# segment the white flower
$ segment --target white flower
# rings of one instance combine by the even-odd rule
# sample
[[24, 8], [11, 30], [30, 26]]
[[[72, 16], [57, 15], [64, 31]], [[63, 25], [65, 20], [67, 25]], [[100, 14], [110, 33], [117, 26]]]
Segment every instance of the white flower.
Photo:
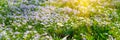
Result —
[[26, 31], [24, 34], [23, 38], [26, 38], [27, 36], [31, 31]]
[[57, 23], [58, 26], [65, 26], [61, 23]]
[[75, 40], [77, 39], [72, 39]]
[[97, 22], [101, 22], [102, 19], [99, 17], [95, 17], [95, 19]]
[[63, 40], [67, 40], [67, 37], [70, 35], [68, 35], [63, 38], [61, 39]]
[[0, 8], [2, 8], [1, 5]]
[[65, 13], [69, 13], [72, 12], [72, 9], [68, 7], [64, 7], [63, 9]]
[[31, 29], [33, 27], [30, 25], [28, 25], [28, 28]]
[[18, 24], [18, 27], [23, 26], [20, 24]]
[[113, 40], [115, 39], [111, 36], [113, 35], [107, 35], [109, 36], [109, 40]]
[[35, 30], [32, 32], [37, 33], [37, 31]]
[[78, 19], [84, 20], [86, 18], [82, 17], [78, 17]]
[[61, 0], [64, 2], [68, 2], [70, 0]]
[[92, 12], [96, 12], [96, 11], [93, 7], [91, 10]]
[[6, 31], [2, 31], [1, 33], [2, 35], [6, 35], [7, 34]]

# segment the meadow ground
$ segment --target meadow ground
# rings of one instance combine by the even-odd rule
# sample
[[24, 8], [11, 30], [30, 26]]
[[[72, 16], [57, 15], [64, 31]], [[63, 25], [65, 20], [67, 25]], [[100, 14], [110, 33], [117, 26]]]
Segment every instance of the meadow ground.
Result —
[[0, 40], [120, 40], [120, 1], [118, 0], [0, 0]]

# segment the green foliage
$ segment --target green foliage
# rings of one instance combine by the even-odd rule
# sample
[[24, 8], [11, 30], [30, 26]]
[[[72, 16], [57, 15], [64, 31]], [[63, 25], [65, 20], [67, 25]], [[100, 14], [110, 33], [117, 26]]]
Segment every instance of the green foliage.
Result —
[[9, 13], [7, 0], [1, 0], [0, 3], [0, 14], [3, 16], [7, 14], [8, 13]]

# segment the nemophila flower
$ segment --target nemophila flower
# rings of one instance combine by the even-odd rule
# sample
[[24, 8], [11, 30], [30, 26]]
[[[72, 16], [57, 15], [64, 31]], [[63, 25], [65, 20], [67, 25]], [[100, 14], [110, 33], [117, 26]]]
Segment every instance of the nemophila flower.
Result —
[[20, 32], [14, 32], [14, 34], [20, 34]]
[[21, 9], [26, 10], [28, 9], [27, 5], [23, 4], [21, 4], [20, 7]]
[[[33, 19], [33, 20], [36, 19], [36, 20], [39, 20], [42, 21], [44, 24], [52, 23], [52, 22], [62, 22], [62, 21], [67, 21], [68, 18], [66, 18], [67, 16], [66, 17], [62, 17], [62, 16], [64, 16], [64, 15], [60, 15], [59, 13], [58, 14], [56, 10], [57, 10], [56, 7], [53, 6], [45, 6], [45, 7], [42, 7], [42, 6], [35, 6], [35, 5], [26, 5], [26, 4], [22, 4], [21, 2], [20, 7], [18, 9], [21, 9], [23, 11], [23, 15], [22, 12], [21, 12], [20, 16], [15, 15], [14, 18], [21, 18], [22, 17], [22, 18], [25, 18], [25, 20], [28, 20], [28, 19]], [[30, 10], [37, 7], [40, 10], [32, 12]], [[14, 6], [17, 7], [17, 6]], [[31, 14], [29, 15], [29, 14]], [[14, 9], [14, 8], [13, 8]], [[15, 11], [15, 10], [14, 11]], [[66, 10], [65, 10], [66, 11]], [[11, 15], [12, 16], [12, 15]], [[60, 17], [61, 16], [61, 17]], [[24, 22], [23, 23], [24, 23]]]
[[64, 7], [63, 9], [65, 14], [66, 12], [67, 14], [73, 11], [72, 10], [72, 9], [68, 7]]
[[0, 38], [2, 38], [2, 34], [0, 34]]
[[83, 40], [88, 40], [85, 38], [83, 38]]
[[27, 37], [30, 32], [31, 34], [31, 31], [27, 31], [25, 32], [24, 33], [23, 39], [24, 38], [26, 38]]
[[29, 20], [23, 20], [22, 24], [26, 24], [28, 21]]
[[19, 27], [23, 26], [21, 24], [15, 21], [13, 21], [12, 25], [14, 25]]
[[101, 22], [102, 20], [102, 18], [97, 16], [95, 16], [94, 19], [95, 20], [98, 22]]
[[[39, 8], [42, 10], [40, 10], [41, 12], [38, 11], [37, 13], [36, 11], [34, 15], [36, 19], [42, 21], [42, 24], [46, 24], [54, 22], [62, 22], [67, 21], [68, 17], [67, 19], [68, 16], [66, 15], [62, 15], [56, 12], [55, 9], [57, 8], [50, 6], [52, 7], [43, 7]], [[36, 15], [37, 14], [39, 15]]]
[[27, 7], [30, 9], [36, 8], [36, 6], [34, 5], [28, 5]]
[[27, 0], [22, 0], [22, 2], [27, 2]]
[[40, 35], [39, 34], [35, 34], [34, 36], [34, 40], [39, 40], [40, 39]]
[[73, 10], [74, 15], [75, 14], [79, 14], [81, 12], [77, 10]]
[[2, 22], [1, 27], [5, 26], [5, 23], [3, 23]]

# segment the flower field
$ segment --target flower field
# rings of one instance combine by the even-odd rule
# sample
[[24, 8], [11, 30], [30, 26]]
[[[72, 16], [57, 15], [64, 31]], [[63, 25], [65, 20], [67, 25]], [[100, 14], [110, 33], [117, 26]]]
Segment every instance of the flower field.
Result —
[[0, 40], [120, 40], [120, 1], [118, 0], [0, 0]]

